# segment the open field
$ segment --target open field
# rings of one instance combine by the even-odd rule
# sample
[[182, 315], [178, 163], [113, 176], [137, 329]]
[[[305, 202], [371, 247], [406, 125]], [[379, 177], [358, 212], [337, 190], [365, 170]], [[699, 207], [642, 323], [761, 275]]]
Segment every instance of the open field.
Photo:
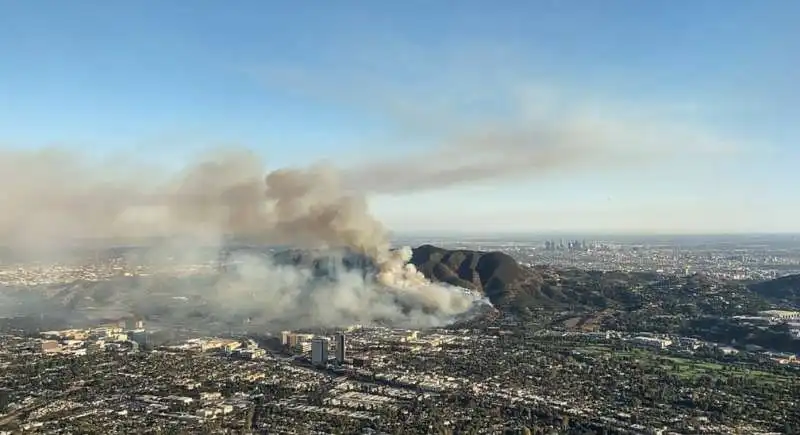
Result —
[[663, 370], [670, 374], [686, 379], [707, 376], [714, 380], [718, 379], [724, 381], [729, 378], [743, 378], [766, 384], [771, 384], [794, 381], [790, 377], [758, 369], [753, 366], [741, 364], [728, 364], [698, 360], [682, 357], [665, 355], [649, 350], [636, 348], [624, 351], [616, 350], [608, 346], [597, 344], [592, 344], [575, 349], [582, 353], [596, 357], [614, 359], [626, 359], [634, 361], [653, 370]]

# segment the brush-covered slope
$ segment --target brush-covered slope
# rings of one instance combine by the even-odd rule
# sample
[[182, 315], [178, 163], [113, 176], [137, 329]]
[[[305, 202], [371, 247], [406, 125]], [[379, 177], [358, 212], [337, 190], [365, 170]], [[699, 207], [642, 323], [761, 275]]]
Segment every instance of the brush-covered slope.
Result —
[[483, 292], [494, 304], [505, 300], [514, 285], [522, 277], [522, 270], [517, 261], [507, 254], [500, 252], [487, 252], [467, 250], [449, 250], [426, 244], [413, 249], [412, 263], [429, 279]]

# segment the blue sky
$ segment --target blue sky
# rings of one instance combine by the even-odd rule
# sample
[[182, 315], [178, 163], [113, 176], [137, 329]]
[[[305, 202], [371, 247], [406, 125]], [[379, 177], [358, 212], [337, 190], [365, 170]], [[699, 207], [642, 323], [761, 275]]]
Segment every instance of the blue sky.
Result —
[[[395, 230], [523, 231], [758, 232], [800, 231], [800, 91], [800, 29], [796, 25], [800, 2], [711, 0], [702, 2], [584, 1], [337, 2], [191, 1], [0, 1], [0, 147], [30, 148], [56, 144], [98, 153], [135, 149], [171, 163], [208, 146], [233, 145], [258, 149], [272, 167], [306, 164], [325, 157], [345, 165], [365, 159], [418, 162], [437, 154], [429, 150], [453, 133], [442, 125], [461, 127], [499, 121], [504, 127], [520, 127], [521, 112], [535, 112], [538, 122], [583, 119], [590, 113], [613, 125], [622, 146], [636, 148], [641, 137], [658, 137], [672, 156], [640, 157], [631, 166], [609, 167], [605, 159], [581, 164], [566, 163], [530, 176], [484, 180], [410, 193], [373, 196], [375, 213]], [[685, 137], [710, 138], [726, 150], [706, 152]]]

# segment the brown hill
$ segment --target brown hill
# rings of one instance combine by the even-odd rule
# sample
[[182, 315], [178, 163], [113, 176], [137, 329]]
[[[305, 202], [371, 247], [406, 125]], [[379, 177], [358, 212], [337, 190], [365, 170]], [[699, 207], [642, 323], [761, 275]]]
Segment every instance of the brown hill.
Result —
[[432, 280], [443, 282], [462, 287], [482, 291], [494, 304], [504, 301], [511, 292], [512, 287], [520, 280], [523, 272], [518, 263], [510, 256], [501, 252], [488, 252], [468, 250], [449, 250], [426, 244], [413, 249], [412, 263], [427, 277]]
[[449, 250], [430, 245], [423, 245], [413, 250], [411, 262], [430, 279], [481, 291], [499, 308], [518, 312], [530, 309], [574, 309], [583, 307], [589, 309], [616, 307], [637, 307], [642, 303], [641, 296], [629, 290], [636, 285], [649, 282], [657, 278], [653, 274], [639, 273], [590, 271], [577, 269], [565, 269], [548, 266], [526, 266], [518, 264], [514, 258], [502, 252], [488, 252], [468, 250]]

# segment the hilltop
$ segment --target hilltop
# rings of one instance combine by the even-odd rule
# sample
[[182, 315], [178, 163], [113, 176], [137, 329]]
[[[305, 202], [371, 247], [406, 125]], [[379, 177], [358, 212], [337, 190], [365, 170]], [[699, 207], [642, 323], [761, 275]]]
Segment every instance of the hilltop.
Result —
[[468, 250], [449, 250], [426, 244], [413, 249], [411, 261], [425, 276], [432, 280], [483, 292], [494, 304], [505, 300], [511, 291], [511, 287], [521, 279], [523, 271], [519, 264], [510, 256], [501, 252], [488, 252]]
[[656, 274], [589, 271], [577, 269], [560, 269], [547, 266], [522, 266], [512, 257], [506, 253], [469, 250], [450, 250], [430, 245], [423, 245], [414, 249], [411, 262], [429, 279], [483, 292], [495, 305], [513, 310], [525, 308], [545, 309], [590, 308], [604, 308], [612, 306], [633, 306], [641, 301], [630, 292], [629, 288], [639, 283], [657, 279]]

